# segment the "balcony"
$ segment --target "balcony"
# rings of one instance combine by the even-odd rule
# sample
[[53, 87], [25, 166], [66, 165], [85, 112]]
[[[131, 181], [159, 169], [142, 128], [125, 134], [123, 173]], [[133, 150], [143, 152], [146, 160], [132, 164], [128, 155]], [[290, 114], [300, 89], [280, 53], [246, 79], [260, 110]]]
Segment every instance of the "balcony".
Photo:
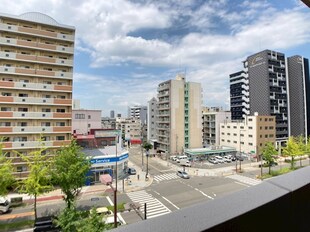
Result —
[[72, 118], [72, 114], [70, 113], [65, 113], [47, 112], [19, 112], [7, 111], [3, 112], [4, 111], [0, 112], [0, 119], [12, 119], [10, 118], [18, 119], [22, 118], [23, 119], [64, 119], [70, 119]]
[[29, 141], [11, 142], [3, 142], [3, 150], [7, 150], [24, 149], [28, 149], [37, 148], [42, 146], [47, 148], [52, 147], [59, 147], [61, 146], [70, 144], [71, 140], [62, 140], [60, 141], [46, 141], [42, 142], [36, 141]]
[[24, 127], [16, 126], [14, 127], [0, 127], [0, 134], [7, 134], [5, 135], [12, 134], [32, 134], [51, 133], [72, 133], [71, 126], [55, 127], [50, 127], [34, 126], [30, 126]]
[[166, 90], [169, 90], [170, 89], [170, 85], [168, 84], [164, 84], [166, 85], [159, 86], [157, 89], [158, 92]]
[[34, 69], [22, 68], [16, 67], [12, 67], [0, 66], [0, 73], [3, 74], [23, 75], [28, 76], [34, 76], [52, 78], [69, 79], [71, 80], [73, 76], [73, 73], [69, 72], [53, 71], [44, 70]]
[[72, 60], [64, 59], [52, 58], [43, 56], [31, 55], [22, 54], [9, 52], [0, 52], [0, 58], [11, 60], [26, 61], [32, 63], [32, 62], [35, 63], [50, 64], [54, 65], [67, 66], [71, 67], [73, 66], [73, 62]]
[[26, 97], [22, 97], [4, 96], [0, 96], [0, 103], [18, 104], [37, 105], [64, 105], [71, 106], [72, 104], [72, 99], [63, 99], [45, 98]]
[[74, 35], [65, 34], [54, 32], [44, 30], [40, 30], [35, 28], [30, 28], [19, 26], [13, 25], [9, 25], [4, 23], [0, 23], [0, 29], [1, 31], [5, 31], [17, 33], [28, 34], [30, 35], [42, 37], [56, 39], [74, 42]]
[[18, 82], [4, 81], [0, 81], [0, 88], [17, 89], [29, 90], [44, 91], [49, 91], [54, 92], [52, 91], [59, 92], [72, 92], [72, 86], [66, 85], [55, 85], [39, 83], [32, 83]]
[[73, 47], [69, 47], [52, 44], [48, 44], [31, 41], [21, 40], [9, 38], [6, 38], [0, 37], [0, 45], [14, 46], [24, 48], [33, 48], [33, 49], [49, 51], [56, 52], [71, 54], [75, 53], [74, 52], [74, 48]]

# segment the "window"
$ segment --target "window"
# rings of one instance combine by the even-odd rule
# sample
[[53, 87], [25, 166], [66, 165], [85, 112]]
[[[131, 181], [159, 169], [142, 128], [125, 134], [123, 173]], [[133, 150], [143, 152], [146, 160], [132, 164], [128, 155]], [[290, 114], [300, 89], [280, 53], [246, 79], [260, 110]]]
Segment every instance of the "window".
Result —
[[254, 144], [252, 143], [247, 144], [250, 146], [251, 146]]
[[232, 135], [237, 136], [237, 134], [235, 133]]
[[49, 122], [41, 122], [41, 126], [44, 127], [50, 127], [51, 125], [51, 123]]
[[11, 111], [11, 108], [9, 107], [1, 107], [1, 111]]
[[10, 127], [11, 126], [11, 122], [0, 122], [0, 127]]
[[75, 119], [85, 119], [85, 114], [75, 114]]
[[88, 115], [88, 119], [91, 119], [91, 115]]
[[273, 121], [273, 118], [269, 118], [269, 121]]
[[249, 135], [250, 138], [254, 137], [252, 136], [254, 135]]
[[56, 136], [56, 140], [60, 141], [65, 140], [65, 136]]
[[[61, 113], [65, 113], [67, 111], [64, 109], [57, 109], [56, 112]], [[77, 119], [77, 118], [76, 117], [76, 119]]]
[[230, 135], [230, 133], [227, 133], [227, 135]]
[[253, 127], [249, 127], [249, 129], [253, 129]]
[[65, 126], [65, 122], [56, 122], [56, 126]]
[[253, 119], [251, 118], [249, 118], [248, 121], [253, 121]]
[[238, 142], [236, 141], [232, 142], [236, 144]]
[[244, 129], [244, 126], [240, 126], [240, 129]]
[[233, 126], [234, 129], [237, 129], [237, 126]]
[[230, 140], [227, 140], [227, 142], [230, 142]]
[[223, 132], [220, 134], [225, 135], [225, 133]]
[[51, 112], [51, 109], [49, 108], [42, 108], [42, 112]]
[[267, 122], [267, 120], [269, 119], [265, 118], [265, 122]]
[[17, 96], [22, 97], [28, 97], [28, 94], [22, 93], [21, 93]]
[[223, 142], [225, 142], [225, 140], [223, 139], [220, 140]]
[[28, 108], [18, 108], [18, 111], [21, 112], [28, 112]]
[[265, 130], [268, 130], [268, 126], [265, 126]]
[[25, 127], [27, 126], [27, 122], [18, 122], [18, 126]]
[[2, 92], [2, 96], [12, 96], [12, 93], [4, 92]]
[[269, 134], [269, 138], [273, 138], [275, 136], [273, 134]]
[[269, 129], [272, 130], [275, 128], [272, 126], [270, 126]]
[[265, 135], [265, 138], [268, 138], [268, 135]]
[[92, 127], [91, 126], [91, 124], [88, 124], [88, 128]]
[[262, 135], [260, 135], [260, 138], [262, 138]]

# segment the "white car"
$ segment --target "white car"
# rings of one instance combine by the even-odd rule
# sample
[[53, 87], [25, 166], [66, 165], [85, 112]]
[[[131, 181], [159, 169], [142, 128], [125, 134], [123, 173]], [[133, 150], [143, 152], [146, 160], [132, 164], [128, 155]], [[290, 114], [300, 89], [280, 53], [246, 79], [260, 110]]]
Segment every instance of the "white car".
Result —
[[3, 197], [0, 197], [0, 214], [2, 214], [8, 212], [10, 207], [10, 202], [8, 201], [9, 200]]
[[223, 158], [220, 156], [215, 156], [215, 159], [218, 160], [219, 163], [224, 163], [225, 162]]
[[231, 158], [227, 156], [224, 156], [223, 159], [225, 162], [230, 163], [231, 162]]

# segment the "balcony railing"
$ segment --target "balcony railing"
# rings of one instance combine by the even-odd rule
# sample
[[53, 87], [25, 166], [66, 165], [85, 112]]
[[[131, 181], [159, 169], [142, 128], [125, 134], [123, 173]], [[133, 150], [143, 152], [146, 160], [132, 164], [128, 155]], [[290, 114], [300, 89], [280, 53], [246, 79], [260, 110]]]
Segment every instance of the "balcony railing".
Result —
[[52, 77], [55, 78], [72, 79], [73, 74], [70, 72], [51, 71], [45, 70], [22, 68], [16, 67], [12, 67], [0, 66], [0, 73], [5, 74], [14, 74], [30, 76]]
[[32, 83], [18, 82], [4, 81], [0, 81], [0, 86], [1, 88], [18, 89], [40, 90], [47, 91], [51, 91], [68, 92], [72, 92], [72, 86], [66, 85], [57, 85], [38, 83]]
[[41, 142], [37, 141], [28, 141], [10, 142], [3, 142], [3, 150], [7, 150], [22, 149], [38, 148], [38, 147], [42, 146], [47, 148], [52, 147], [59, 147], [61, 146], [70, 144], [71, 140], [60, 140], [58, 141], [45, 141]]
[[61, 40], [74, 41], [74, 35], [65, 34], [54, 32], [43, 30], [38, 29], [34, 28], [28, 28], [20, 26], [13, 25], [9, 25], [4, 23], [0, 23], [0, 30], [5, 31], [13, 32], [17, 33], [21, 33], [26, 34], [38, 36], [49, 38], [57, 39]]
[[71, 106], [72, 104], [72, 99], [63, 99], [45, 98], [26, 97], [2, 96], [0, 96], [0, 103], [22, 104], [39, 105], [66, 105]]
[[31, 133], [29, 134], [44, 133], [71, 133], [71, 126], [62, 126], [64, 127], [59, 126], [54, 127], [38, 126], [28, 126], [26, 127], [17, 126], [13, 127], [0, 127], [0, 134], [26, 134]]
[[0, 37], [0, 44], [4, 45], [21, 47], [25, 47], [29, 48], [29, 47], [34, 49], [52, 51], [57, 51], [63, 53], [73, 54], [74, 50], [74, 48], [73, 47], [69, 47], [51, 44], [48, 44], [30, 41], [14, 39], [10, 38], [6, 38]]
[[1, 112], [0, 113], [0, 119], [8, 119], [12, 118], [16, 119], [20, 118], [29, 119], [39, 119], [37, 118], [44, 119], [42, 118], [49, 119], [70, 119], [72, 118], [72, 114], [70, 113], [66, 113], [48, 112], [23, 112], [7, 111], [3, 111]]

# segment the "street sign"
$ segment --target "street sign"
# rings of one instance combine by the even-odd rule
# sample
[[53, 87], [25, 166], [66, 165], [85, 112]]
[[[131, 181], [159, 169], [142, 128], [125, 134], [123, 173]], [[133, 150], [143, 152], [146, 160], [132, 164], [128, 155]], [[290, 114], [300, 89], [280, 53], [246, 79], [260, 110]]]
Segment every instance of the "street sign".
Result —
[[97, 197], [93, 198], [91, 198], [91, 201], [99, 201], [99, 198]]

